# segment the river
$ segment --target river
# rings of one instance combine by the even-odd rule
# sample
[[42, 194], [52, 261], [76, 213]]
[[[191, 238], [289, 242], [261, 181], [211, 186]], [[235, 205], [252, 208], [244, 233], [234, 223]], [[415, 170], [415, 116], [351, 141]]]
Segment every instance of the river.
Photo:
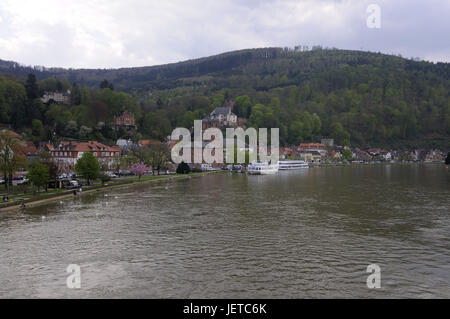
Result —
[[[0, 297], [11, 298], [233, 298], [450, 298], [450, 172], [442, 165], [397, 165], [312, 168], [293, 172], [281, 172], [272, 176], [248, 176], [244, 174], [223, 173], [172, 181], [162, 181], [75, 197], [18, 212], [0, 212]], [[81, 272], [81, 289], [68, 289], [66, 268], [71, 264], [79, 265]], [[369, 264], [377, 264], [381, 271], [381, 288], [369, 289], [366, 283]]]

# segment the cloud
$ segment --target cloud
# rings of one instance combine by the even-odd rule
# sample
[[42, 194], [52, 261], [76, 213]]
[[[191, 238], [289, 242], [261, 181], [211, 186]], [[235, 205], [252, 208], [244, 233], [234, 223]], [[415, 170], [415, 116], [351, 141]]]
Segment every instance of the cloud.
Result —
[[[87, 1], [45, 0], [41, 1], [17, 0], [3, 0], [0, 4], [0, 58], [17, 61], [25, 64], [51, 66], [102, 68], [154, 65], [201, 57], [238, 49], [273, 46], [320, 45], [348, 49], [360, 49], [398, 54], [408, 57], [418, 57], [435, 61], [450, 61], [450, 43], [446, 39], [450, 24], [450, 2], [443, 0], [430, 0], [425, 2], [402, 0], [391, 1], [385, 0], [275, 0], [271, 1], [259, 0], [191, 0], [145, 1], [91, 0]], [[369, 29], [366, 25], [366, 7], [375, 1], [381, 8], [381, 29]]]

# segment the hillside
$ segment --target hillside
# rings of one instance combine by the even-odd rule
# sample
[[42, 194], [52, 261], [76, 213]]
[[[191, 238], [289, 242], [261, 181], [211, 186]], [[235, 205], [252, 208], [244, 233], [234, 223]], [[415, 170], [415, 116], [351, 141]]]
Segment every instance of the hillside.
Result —
[[205, 58], [160, 66], [114, 69], [77, 69], [35, 68], [23, 67], [13, 62], [0, 61], [0, 74], [12, 74], [22, 78], [33, 72], [39, 80], [52, 77], [95, 88], [105, 78], [113, 84], [116, 90], [128, 92], [139, 100], [137, 114], [138, 126], [143, 135], [161, 138], [178, 125], [188, 126], [194, 118], [200, 118], [216, 106], [221, 106], [226, 99], [236, 99], [236, 111], [239, 116], [248, 118], [251, 125], [258, 127], [280, 127], [282, 144], [288, 144], [316, 140], [321, 137], [334, 137], [339, 143], [360, 146], [415, 147], [420, 146], [450, 148], [450, 64], [415, 61], [396, 56], [367, 52], [316, 48], [306, 51], [298, 51], [279, 48], [267, 48], [236, 51]]
[[[214, 56], [158, 66], [114, 69], [71, 69], [22, 66], [15, 62], [0, 60], [0, 74], [11, 74], [24, 77], [33, 72], [40, 79], [54, 77], [92, 86], [97, 86], [104, 78], [113, 83], [116, 88], [127, 91], [134, 89], [172, 89], [180, 86], [193, 85], [215, 84], [219, 87], [224, 86], [238, 87], [233, 83], [228, 83], [221, 78], [228, 79], [232, 77], [250, 80], [249, 85], [254, 88], [262, 90], [281, 85], [295, 84], [313, 77], [320, 77], [321, 74], [353, 67], [361, 68], [367, 72], [369, 67], [378, 67], [382, 72], [388, 69], [397, 73], [403, 70], [408, 73], [415, 72], [432, 73], [447, 80], [450, 76], [450, 63], [433, 63], [414, 61], [395, 56], [368, 52], [318, 48], [308, 51], [298, 51], [279, 48], [265, 48], [234, 51]], [[272, 77], [272, 84], [263, 78], [268, 76]], [[215, 79], [208, 79], [208, 77], [218, 77]], [[257, 76], [264, 79], [256, 79]]]

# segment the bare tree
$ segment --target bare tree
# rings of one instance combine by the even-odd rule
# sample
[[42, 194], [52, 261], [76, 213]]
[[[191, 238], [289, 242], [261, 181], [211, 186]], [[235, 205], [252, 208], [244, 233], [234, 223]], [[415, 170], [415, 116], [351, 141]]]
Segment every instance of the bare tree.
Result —
[[12, 178], [15, 171], [19, 166], [24, 166], [26, 161], [25, 157], [20, 153], [23, 142], [10, 131], [0, 131], [0, 168], [3, 174], [5, 182], [5, 189], [12, 185]]
[[156, 142], [151, 145], [150, 150], [150, 161], [152, 168], [153, 176], [155, 173], [155, 169], [157, 170], [158, 174], [159, 175], [160, 175], [160, 171], [169, 159], [169, 150], [166, 144], [160, 142]]

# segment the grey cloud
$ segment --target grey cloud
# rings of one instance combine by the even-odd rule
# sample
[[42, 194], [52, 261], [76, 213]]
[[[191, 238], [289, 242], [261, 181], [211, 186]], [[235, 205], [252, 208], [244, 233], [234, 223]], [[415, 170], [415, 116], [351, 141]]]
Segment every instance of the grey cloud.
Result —
[[[325, 0], [250, 0], [246, 1], [230, 0], [201, 0], [137, 1], [139, 0], [75, 3], [68, 12], [55, 6], [65, 6], [59, 2], [48, 2], [48, 10], [60, 10], [49, 17], [35, 18], [26, 8], [18, 6], [16, 0], [5, 0], [9, 5], [0, 5], [0, 58], [31, 64], [72, 67], [116, 67], [154, 65], [201, 57], [232, 50], [266, 46], [320, 45], [345, 49], [361, 49], [450, 62], [450, 43], [447, 39], [450, 28], [450, 2], [443, 0], [417, 1], [399, 0], [343, 0], [339, 1]], [[366, 7], [373, 2], [380, 4], [382, 17], [382, 29], [368, 29], [366, 25]]]

